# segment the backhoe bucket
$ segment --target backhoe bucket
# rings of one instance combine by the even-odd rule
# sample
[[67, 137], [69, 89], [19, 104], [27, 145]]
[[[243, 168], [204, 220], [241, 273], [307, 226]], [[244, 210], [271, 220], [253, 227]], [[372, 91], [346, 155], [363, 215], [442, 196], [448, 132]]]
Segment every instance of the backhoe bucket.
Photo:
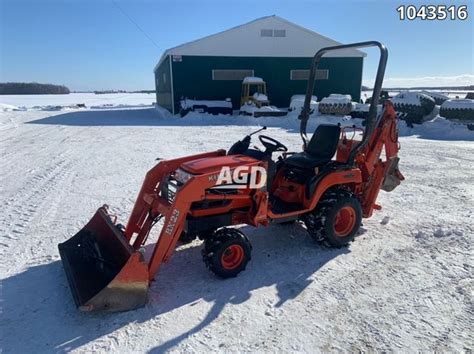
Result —
[[401, 173], [398, 168], [399, 160], [401, 160], [397, 157], [390, 160], [386, 175], [382, 184], [381, 189], [387, 192], [390, 192], [394, 190], [404, 179], [403, 175]]
[[147, 302], [148, 280], [148, 268], [142, 254], [131, 247], [121, 231], [112, 221], [105, 207], [101, 207], [94, 215], [84, 228], [67, 241], [58, 245], [59, 251], [76, 306], [82, 311], [124, 311], [134, 309], [142, 306]]

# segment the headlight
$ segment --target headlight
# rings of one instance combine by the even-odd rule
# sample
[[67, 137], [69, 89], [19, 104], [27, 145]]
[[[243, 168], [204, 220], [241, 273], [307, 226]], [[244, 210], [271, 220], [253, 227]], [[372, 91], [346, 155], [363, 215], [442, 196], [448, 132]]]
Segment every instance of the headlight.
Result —
[[179, 182], [184, 184], [185, 183], [194, 176], [194, 175], [187, 172], [180, 168], [175, 171], [174, 178]]

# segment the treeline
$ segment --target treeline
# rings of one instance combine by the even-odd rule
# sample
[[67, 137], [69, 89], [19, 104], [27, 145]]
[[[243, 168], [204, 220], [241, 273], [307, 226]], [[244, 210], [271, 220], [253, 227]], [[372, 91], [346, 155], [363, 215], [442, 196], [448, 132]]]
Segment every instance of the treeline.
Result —
[[[385, 90], [395, 91], [414, 90], [455, 90], [466, 91], [470, 91], [474, 90], [474, 85], [469, 85], [465, 86], [435, 86], [429, 87], [425, 86], [415, 87], [408, 87], [410, 88], [404, 87], [398, 87], [382, 88]], [[362, 86], [363, 91], [371, 90], [373, 89], [366, 86]]]
[[123, 90], [95, 90], [97, 91], [92, 91], [96, 94], [110, 94], [123, 93], [127, 93], [127, 91]]
[[154, 93], [157, 91], [155, 90], [140, 90], [136, 91], [132, 91], [132, 93], [145, 93], [149, 94]]
[[[474, 90], [474, 85], [468, 85], [464, 86], [437, 86], [425, 87], [427, 86], [420, 87], [412, 87], [408, 89], [410, 90], [452, 90], [469, 91]], [[407, 90], [407, 88], [386, 88], [389, 90]]]
[[140, 90], [136, 91], [118, 90], [95, 90], [97, 91], [92, 91], [96, 94], [107, 94], [126, 93], [154, 93], [157, 91], [153, 90]]
[[34, 94], [69, 94], [70, 90], [65, 86], [61, 85], [33, 83], [24, 83], [8, 82], [6, 83], [0, 83], [0, 95], [11, 95]]

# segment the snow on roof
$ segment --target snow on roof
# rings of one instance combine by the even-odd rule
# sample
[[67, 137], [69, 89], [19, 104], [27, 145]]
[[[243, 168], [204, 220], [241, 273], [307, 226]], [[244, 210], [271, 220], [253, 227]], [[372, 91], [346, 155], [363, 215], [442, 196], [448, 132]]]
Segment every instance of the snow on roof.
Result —
[[[262, 57], [312, 57], [319, 49], [329, 46], [340, 45], [341, 43], [275, 15], [258, 18], [248, 23], [177, 46], [166, 50], [155, 67], [155, 70], [168, 55], [223, 56], [241, 57], [245, 56]], [[327, 53], [326, 57], [365, 57], [366, 53], [353, 49], [346, 49]], [[264, 35], [264, 31], [271, 32], [273, 35]]]
[[246, 77], [243, 79], [243, 83], [264, 83], [264, 80], [262, 78], [258, 77]]

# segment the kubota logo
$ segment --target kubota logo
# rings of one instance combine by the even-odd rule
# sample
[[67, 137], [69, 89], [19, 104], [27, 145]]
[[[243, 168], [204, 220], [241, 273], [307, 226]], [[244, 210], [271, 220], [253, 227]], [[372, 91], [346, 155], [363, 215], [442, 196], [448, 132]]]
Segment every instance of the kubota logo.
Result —
[[258, 189], [264, 187], [266, 183], [267, 175], [266, 168], [259, 166], [239, 166], [232, 170], [229, 166], [224, 166], [217, 177], [215, 189], [244, 189], [248, 188], [253, 189]]

